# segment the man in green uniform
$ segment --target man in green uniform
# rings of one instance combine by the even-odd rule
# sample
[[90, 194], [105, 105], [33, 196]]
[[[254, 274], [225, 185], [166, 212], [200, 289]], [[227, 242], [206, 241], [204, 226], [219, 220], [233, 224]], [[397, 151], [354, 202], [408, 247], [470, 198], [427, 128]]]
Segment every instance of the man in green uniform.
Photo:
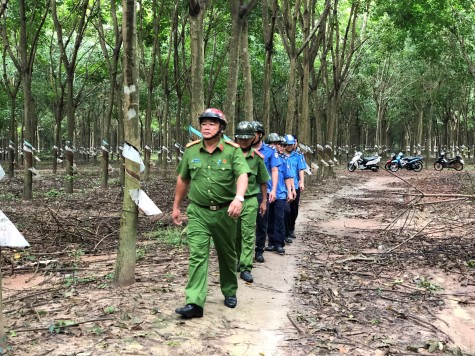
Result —
[[175, 224], [182, 225], [180, 206], [188, 191], [188, 196], [190, 203], [187, 209], [188, 220], [187, 233], [190, 252], [188, 281], [185, 289], [186, 306], [175, 309], [177, 313], [187, 318], [202, 317], [207, 293], [208, 284], [207, 280], [210, 242], [210, 238], [213, 238], [219, 262], [220, 280], [221, 290], [225, 298], [224, 303], [227, 307], [234, 308], [237, 304], [236, 293], [237, 289], [235, 239], [236, 221], [240, 214], [247, 186], [249, 169], [241, 150], [237, 144], [231, 141], [226, 141], [221, 137], [227, 123], [225, 116], [219, 109], [206, 109], [199, 118], [200, 128], [203, 139], [189, 143], [177, 169], [178, 173], [172, 217]]
[[[240, 278], [247, 282], [252, 283], [253, 279], [251, 272], [254, 252], [256, 219], [258, 212], [263, 216], [267, 208], [267, 183], [270, 178], [264, 162], [264, 156], [260, 153], [251, 147], [255, 137], [254, 132], [254, 127], [250, 122], [244, 121], [237, 125], [234, 136], [236, 141], [241, 148], [248, 164], [251, 172], [248, 178], [248, 187], [238, 223], [236, 238], [236, 251], [239, 263]], [[259, 207], [257, 196], [260, 192], [262, 195], [262, 202]]]

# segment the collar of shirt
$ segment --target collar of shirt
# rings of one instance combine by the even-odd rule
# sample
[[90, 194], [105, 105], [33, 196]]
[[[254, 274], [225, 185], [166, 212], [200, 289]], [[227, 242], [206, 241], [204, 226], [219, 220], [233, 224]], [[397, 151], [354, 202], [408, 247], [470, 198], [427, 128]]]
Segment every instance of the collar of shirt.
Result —
[[[214, 153], [217, 147], [220, 151], [222, 151], [224, 150], [224, 141], [223, 137], [221, 137], [217, 145], [213, 151], [210, 153]], [[200, 145], [201, 145], [200, 150], [202, 150], [208, 153], [209, 153], [206, 149], [204, 142], [204, 139], [202, 139]]]

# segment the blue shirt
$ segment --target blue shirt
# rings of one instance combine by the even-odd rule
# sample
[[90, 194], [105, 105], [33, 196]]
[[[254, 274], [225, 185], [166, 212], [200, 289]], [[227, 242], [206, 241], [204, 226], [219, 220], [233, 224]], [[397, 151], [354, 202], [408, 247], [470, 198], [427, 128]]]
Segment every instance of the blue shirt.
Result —
[[299, 171], [304, 170], [307, 168], [306, 162], [305, 161], [304, 156], [296, 151], [292, 151], [290, 155], [285, 157], [287, 157], [287, 162], [289, 166], [291, 172], [294, 178], [295, 189], [298, 190], [299, 188], [299, 182], [300, 178], [299, 175]]
[[293, 178], [294, 177], [291, 171], [287, 161], [288, 161], [286, 156], [277, 154], [278, 159], [280, 159], [281, 163], [281, 165], [279, 165], [279, 171], [277, 187], [276, 195], [276, 199], [286, 199], [288, 194], [287, 188], [285, 184], [285, 180], [289, 178]]
[[272, 168], [277, 167], [279, 167], [282, 163], [276, 150], [273, 148], [267, 145], [263, 142], [262, 145], [258, 151], [264, 156], [264, 161], [266, 168], [268, 172], [271, 177], [267, 184], [267, 188], [268, 192], [272, 191]]

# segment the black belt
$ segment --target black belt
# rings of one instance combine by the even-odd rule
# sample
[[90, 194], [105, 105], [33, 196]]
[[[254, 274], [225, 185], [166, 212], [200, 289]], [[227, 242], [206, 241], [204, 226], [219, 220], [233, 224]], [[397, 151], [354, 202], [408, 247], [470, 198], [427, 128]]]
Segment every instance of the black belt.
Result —
[[219, 204], [207, 206], [205, 205], [203, 205], [193, 202], [193, 204], [195, 204], [200, 207], [211, 210], [212, 211], [216, 211], [229, 206], [231, 203], [231, 201], [230, 201]]
[[256, 194], [251, 195], [247, 195], [246, 194], [245, 199], [254, 198], [252, 197], [257, 197], [258, 196], [257, 192]]

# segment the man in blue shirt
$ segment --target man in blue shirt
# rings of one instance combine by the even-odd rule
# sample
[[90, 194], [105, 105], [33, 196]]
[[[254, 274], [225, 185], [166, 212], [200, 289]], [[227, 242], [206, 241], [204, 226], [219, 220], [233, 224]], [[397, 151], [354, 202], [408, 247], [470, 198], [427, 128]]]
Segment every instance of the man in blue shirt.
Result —
[[287, 162], [294, 177], [294, 182], [296, 197], [289, 204], [290, 208], [285, 218], [286, 224], [286, 236], [285, 241], [290, 244], [295, 237], [295, 223], [298, 215], [300, 196], [301, 192], [305, 189], [304, 180], [304, 172], [307, 167], [304, 157], [301, 153], [297, 152], [296, 147], [297, 141], [293, 135], [289, 134], [285, 136], [284, 153], [287, 158]]
[[[268, 197], [268, 203], [271, 203], [275, 201], [277, 188], [278, 176], [278, 168], [281, 164], [281, 162], [276, 155], [275, 149], [267, 145], [263, 141], [265, 131], [263, 126], [260, 122], [254, 121], [252, 123], [254, 127], [255, 135], [255, 139], [253, 143], [253, 148], [264, 156], [264, 162], [267, 170], [272, 179], [268, 181], [267, 189]], [[264, 214], [258, 214], [256, 224], [256, 239], [255, 258], [256, 262], [263, 263], [265, 261], [263, 256], [267, 234], [268, 222], [268, 207]], [[259, 207], [262, 202], [262, 194], [258, 194], [258, 201]]]
[[[276, 151], [274, 155], [280, 162], [276, 193], [276, 198], [274, 202], [269, 204], [269, 208], [268, 227], [267, 232], [269, 240], [268, 246], [264, 249], [267, 251], [274, 251], [280, 254], [285, 254], [285, 211], [286, 203], [291, 201], [293, 198], [293, 176], [290, 171], [289, 167], [283, 157]], [[271, 133], [267, 138], [269, 145], [277, 150], [277, 146], [282, 144], [282, 139], [277, 133]]]

